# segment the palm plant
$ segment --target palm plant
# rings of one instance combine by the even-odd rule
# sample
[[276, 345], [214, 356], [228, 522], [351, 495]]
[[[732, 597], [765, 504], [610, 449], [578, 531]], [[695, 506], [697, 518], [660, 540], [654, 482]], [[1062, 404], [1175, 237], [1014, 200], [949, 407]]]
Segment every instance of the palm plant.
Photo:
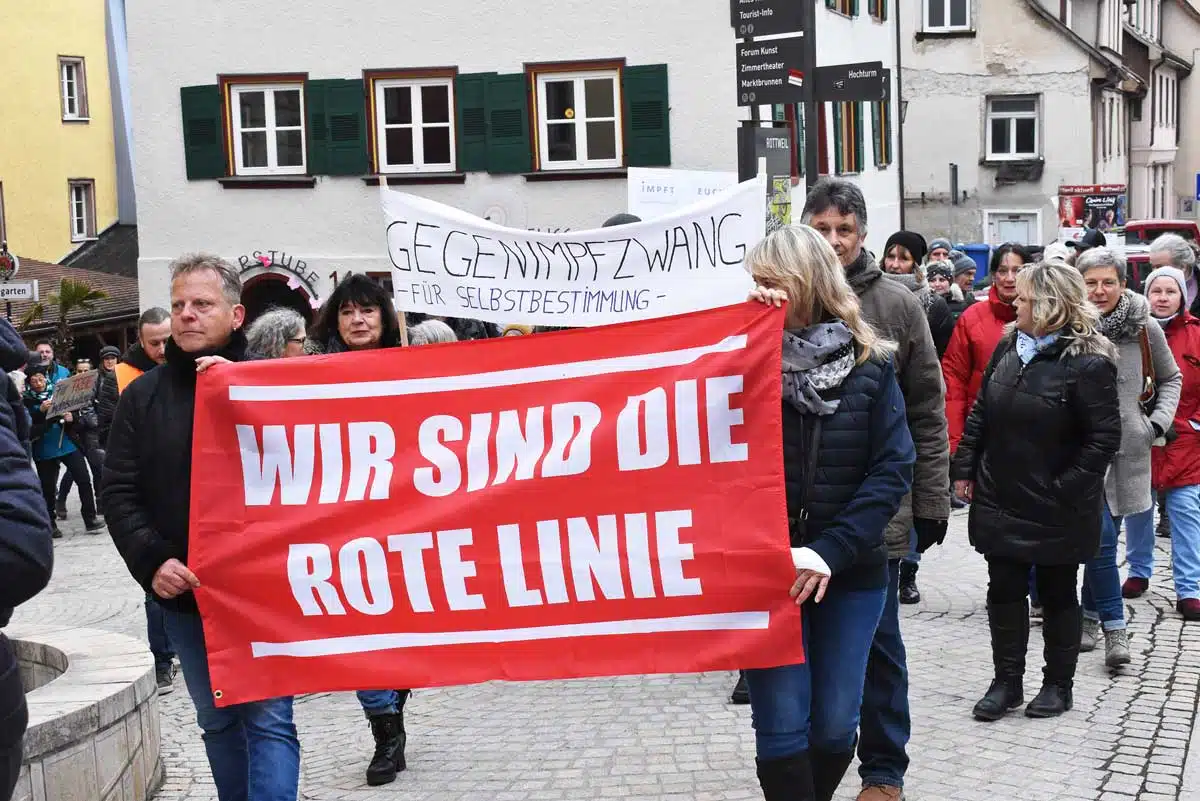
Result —
[[53, 338], [55, 353], [66, 359], [73, 347], [74, 339], [68, 318], [73, 313], [80, 311], [91, 311], [97, 302], [109, 297], [105, 291], [93, 288], [85, 282], [69, 278], [62, 278], [57, 292], [49, 294], [45, 302], [39, 301], [32, 303], [19, 323], [22, 330], [46, 316], [48, 306], [55, 307], [57, 311], [56, 330]]

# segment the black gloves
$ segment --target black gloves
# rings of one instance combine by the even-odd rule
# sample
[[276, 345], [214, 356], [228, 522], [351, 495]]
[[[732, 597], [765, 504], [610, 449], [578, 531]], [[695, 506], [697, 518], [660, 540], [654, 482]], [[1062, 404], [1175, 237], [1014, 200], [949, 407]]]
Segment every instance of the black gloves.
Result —
[[916, 534], [916, 549], [918, 553], [924, 553], [934, 545], [939, 545], [943, 543], [947, 532], [948, 521], [922, 518], [914, 518], [913, 524]]

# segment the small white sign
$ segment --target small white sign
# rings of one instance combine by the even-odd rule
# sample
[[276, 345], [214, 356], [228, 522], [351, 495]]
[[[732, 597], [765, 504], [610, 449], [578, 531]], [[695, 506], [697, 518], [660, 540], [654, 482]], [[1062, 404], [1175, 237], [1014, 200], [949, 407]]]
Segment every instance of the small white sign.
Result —
[[36, 280], [25, 282], [10, 282], [0, 283], [0, 300], [6, 301], [21, 300], [39, 300], [38, 283]]
[[670, 215], [681, 209], [714, 196], [738, 183], [736, 172], [719, 172], [656, 168], [628, 168], [627, 192], [627, 211], [643, 220], [650, 220]]

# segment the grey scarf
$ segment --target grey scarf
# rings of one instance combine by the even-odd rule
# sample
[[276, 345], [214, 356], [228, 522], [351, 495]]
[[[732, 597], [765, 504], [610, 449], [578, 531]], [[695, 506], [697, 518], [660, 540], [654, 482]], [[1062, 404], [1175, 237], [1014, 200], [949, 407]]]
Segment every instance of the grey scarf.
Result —
[[819, 324], [795, 331], [783, 331], [782, 376], [783, 400], [801, 412], [824, 416], [833, 414], [838, 407], [839, 400], [825, 401], [819, 393], [839, 386], [854, 367], [855, 357], [851, 332], [845, 324], [839, 321]]

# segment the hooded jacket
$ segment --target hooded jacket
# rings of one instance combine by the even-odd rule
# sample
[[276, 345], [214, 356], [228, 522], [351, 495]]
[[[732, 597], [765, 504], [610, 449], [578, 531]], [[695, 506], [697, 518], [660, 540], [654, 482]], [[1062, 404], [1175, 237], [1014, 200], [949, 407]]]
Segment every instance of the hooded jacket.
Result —
[[930, 329], [923, 310], [911, 291], [896, 281], [887, 280], [871, 255], [864, 248], [854, 263], [846, 268], [846, 277], [859, 299], [863, 316], [882, 336], [899, 344], [895, 359], [897, 376], [906, 406], [906, 416], [916, 452], [912, 489], [887, 527], [886, 538], [890, 558], [898, 559], [910, 551], [910, 533], [914, 517], [947, 521], [950, 509], [948, 487], [949, 456], [944, 408], [945, 397], [941, 371]]
[[[917, 274], [886, 274], [887, 278], [898, 281], [912, 292], [920, 304], [926, 316], [939, 360], [945, 351], [954, 328], [955, 319], [951, 314], [946, 300], [935, 292]], [[958, 288], [952, 284], [952, 289]]]
[[135, 342], [126, 351], [114, 371], [117, 382], [117, 388], [118, 394], [122, 393], [131, 382], [143, 374], [155, 368], [159, 365], [149, 357], [139, 343]]
[[1016, 319], [1015, 307], [1000, 300], [994, 285], [989, 291], [987, 303], [974, 303], [964, 311], [955, 327], [942, 360], [942, 367], [946, 388], [946, 413], [951, 453], [955, 452], [963, 433], [966, 421], [979, 390], [985, 369], [1004, 333], [1005, 326]]
[[[1158, 435], [1152, 425], [1165, 432], [1174, 420], [1181, 395], [1182, 377], [1161, 327], [1151, 320], [1148, 300], [1128, 288], [1124, 293], [1130, 302], [1129, 312], [1121, 328], [1109, 336], [1117, 350], [1118, 385], [1122, 430], [1121, 445], [1106, 478], [1105, 489], [1111, 513], [1116, 517], [1145, 511], [1153, 505], [1151, 486], [1151, 447]], [[1153, 362], [1157, 396], [1153, 412], [1149, 417], [1142, 413], [1138, 400], [1142, 392], [1143, 376], [1141, 332], [1146, 331]]]
[[196, 380], [195, 358], [205, 355], [220, 355], [234, 362], [248, 359], [244, 332], [235, 331], [230, 342], [219, 350], [200, 353], [186, 353], [168, 340], [166, 364], [130, 384], [122, 393], [112, 425], [103, 472], [102, 505], [112, 538], [134, 579], [161, 605], [178, 611], [195, 613], [197, 609], [193, 595], [189, 592], [170, 600], [159, 598], [151, 589], [151, 582], [159, 567], [172, 557], [186, 563], [188, 557], [191, 453]]
[[1164, 447], [1154, 447], [1151, 452], [1152, 466], [1152, 486], [1158, 490], [1200, 485], [1200, 393], [1200, 319], [1185, 310], [1168, 323], [1164, 331], [1169, 346], [1182, 376], [1180, 401], [1176, 410], [1174, 423], [1177, 439]]
[[1011, 326], [994, 352], [953, 461], [952, 478], [975, 482], [969, 518], [970, 543], [982, 554], [1033, 564], [1059, 565], [1084, 563], [1096, 554], [1100, 544], [1104, 475], [1121, 441], [1121, 427], [1113, 346], [1100, 334], [1077, 337], [1065, 334], [1024, 365], [1019, 356]]

